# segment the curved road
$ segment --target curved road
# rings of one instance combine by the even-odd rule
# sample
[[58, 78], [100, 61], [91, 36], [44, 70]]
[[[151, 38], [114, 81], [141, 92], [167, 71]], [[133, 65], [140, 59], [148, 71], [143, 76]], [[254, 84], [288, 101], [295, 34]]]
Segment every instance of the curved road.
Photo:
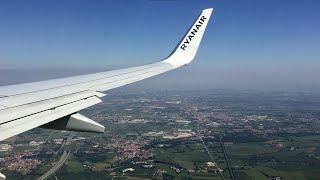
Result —
[[[40, 177], [39, 176], [38, 180], [44, 180], [49, 177], [63, 166], [63, 165], [70, 156], [71, 155], [71, 151], [69, 150], [65, 150], [62, 155], [60, 159], [50, 170]], [[68, 138], [65, 144], [65, 145], [69, 145], [71, 142], [73, 136], [73, 132]]]

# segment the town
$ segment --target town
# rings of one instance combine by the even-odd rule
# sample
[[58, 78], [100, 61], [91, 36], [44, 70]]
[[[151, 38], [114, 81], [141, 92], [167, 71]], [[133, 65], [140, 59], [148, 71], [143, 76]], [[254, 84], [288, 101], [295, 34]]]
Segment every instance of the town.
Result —
[[[158, 179], [189, 179], [233, 179], [234, 177], [244, 179], [291, 179], [295, 176], [303, 178], [315, 177], [320, 175], [317, 170], [320, 166], [320, 126], [319, 115], [320, 96], [314, 93], [290, 91], [286, 92], [228, 91], [223, 90], [201, 91], [153, 91], [143, 92], [138, 90], [126, 91], [112, 91], [105, 97], [104, 102], [81, 112], [107, 127], [106, 132], [102, 134], [47, 130], [39, 128], [4, 141], [0, 146], [0, 171], [13, 178], [26, 177], [33, 179], [39, 178], [57, 164], [62, 154], [68, 152], [63, 162], [50, 178], [54, 175], [60, 178], [77, 178], [81, 177], [101, 179], [133, 178]], [[305, 170], [300, 172], [297, 165]]]

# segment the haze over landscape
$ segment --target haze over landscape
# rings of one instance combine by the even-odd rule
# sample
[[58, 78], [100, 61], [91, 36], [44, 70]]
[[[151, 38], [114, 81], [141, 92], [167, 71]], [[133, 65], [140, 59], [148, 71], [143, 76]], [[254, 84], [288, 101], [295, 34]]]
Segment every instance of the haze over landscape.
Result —
[[320, 82], [319, 76], [320, 28], [318, 21], [320, 3], [316, 1], [228, 1], [152, 1], [142, 0], [140, 1], [116, 1], [112, 2], [98, 1], [94, 3], [86, 1], [72, 1], [56, 3], [52, 1], [0, 2], [0, 23], [2, 27], [0, 31], [0, 84], [5, 85], [82, 74], [138, 65], [157, 61], [166, 57], [173, 49], [191, 23], [190, 19], [194, 19], [203, 8], [214, 7], [214, 14], [197, 55], [191, 66], [170, 73], [139, 84], [148, 87], [156, 85], [163, 88], [205, 89], [220, 88], [275, 89], [308, 89], [319, 88]]

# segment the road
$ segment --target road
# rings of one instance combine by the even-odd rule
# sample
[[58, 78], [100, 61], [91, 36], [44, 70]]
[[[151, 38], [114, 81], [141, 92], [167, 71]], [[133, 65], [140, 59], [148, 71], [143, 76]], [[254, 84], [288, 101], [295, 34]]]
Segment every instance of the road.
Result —
[[[71, 155], [71, 151], [69, 149], [68, 151], [64, 150], [63, 154], [58, 162], [47, 172], [39, 178], [37, 179], [39, 180], [43, 180], [49, 177], [63, 166], [63, 165], [70, 156]], [[113, 105], [109, 107], [105, 108], [90, 115], [89, 117], [100, 113], [112, 107], [119, 106], [126, 103], [122, 103], [122, 104]], [[71, 144], [72, 138], [74, 133], [71, 133], [66, 142], [65, 145], [67, 145]], [[50, 135], [51, 137], [51, 134]]]
[[[39, 180], [43, 180], [49, 177], [63, 166], [66, 161], [70, 156], [71, 155], [71, 151], [69, 150], [64, 150], [64, 151], [59, 161], [47, 172], [39, 178], [37, 179]], [[69, 145], [71, 142], [73, 135], [73, 133], [71, 133], [66, 142], [65, 145]]]
[[221, 136], [219, 136], [219, 138], [221, 146], [225, 159], [226, 162], [228, 167], [231, 179], [233, 180], [235, 179], [233, 173], [230, 162], [227, 156], [226, 149], [225, 151], [225, 146], [224, 144]]
[[[225, 180], [225, 178], [221, 171], [219, 169], [218, 165], [214, 159], [208, 148], [203, 140], [201, 136], [202, 135], [198, 133], [198, 137], [201, 141], [206, 150], [210, 157], [213, 163], [215, 164], [216, 168], [218, 171], [222, 179]], [[200, 126], [198, 123], [198, 132], [200, 132]]]

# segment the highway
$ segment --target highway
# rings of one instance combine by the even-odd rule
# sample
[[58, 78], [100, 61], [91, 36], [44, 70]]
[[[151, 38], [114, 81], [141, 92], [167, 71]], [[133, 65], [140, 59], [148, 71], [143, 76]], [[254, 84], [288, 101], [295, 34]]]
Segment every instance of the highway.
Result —
[[222, 179], [225, 180], [225, 178], [221, 171], [219, 169], [218, 164], [217, 164], [209, 150], [201, 136], [201, 134], [199, 134], [200, 130], [200, 126], [198, 123], [198, 135], [197, 135], [200, 140], [205, 148], [211, 159], [214, 164], [215, 164], [216, 168], [218, 171]]
[[219, 138], [221, 146], [225, 159], [226, 162], [228, 167], [231, 178], [232, 180], [236, 179], [234, 177], [232, 168], [229, 160], [227, 156], [226, 149], [225, 151], [225, 146], [222, 139], [222, 137], [220, 134]]
[[[50, 170], [40, 177], [39, 176], [38, 180], [44, 180], [49, 177], [63, 166], [66, 161], [70, 156], [71, 155], [71, 151], [69, 150], [64, 150], [64, 151], [60, 159]], [[73, 135], [73, 133], [71, 133], [66, 142], [65, 145], [69, 145], [71, 142]]]
[[[43, 180], [49, 177], [54, 173], [59, 170], [70, 156], [71, 155], [71, 151], [69, 149], [68, 151], [64, 150], [63, 154], [60, 159], [50, 170], [40, 177], [39, 176], [38, 180]], [[112, 107], [120, 106], [127, 103], [120, 103], [122, 104], [118, 104], [110, 106], [94, 113], [89, 116], [90, 117], [91, 117], [104, 111]], [[71, 133], [66, 142], [65, 145], [67, 145], [71, 144], [72, 138], [74, 134], [75, 133]], [[51, 135], [50, 133], [50, 135], [46, 140], [46, 142]], [[58, 152], [60, 149], [57, 151]]]

